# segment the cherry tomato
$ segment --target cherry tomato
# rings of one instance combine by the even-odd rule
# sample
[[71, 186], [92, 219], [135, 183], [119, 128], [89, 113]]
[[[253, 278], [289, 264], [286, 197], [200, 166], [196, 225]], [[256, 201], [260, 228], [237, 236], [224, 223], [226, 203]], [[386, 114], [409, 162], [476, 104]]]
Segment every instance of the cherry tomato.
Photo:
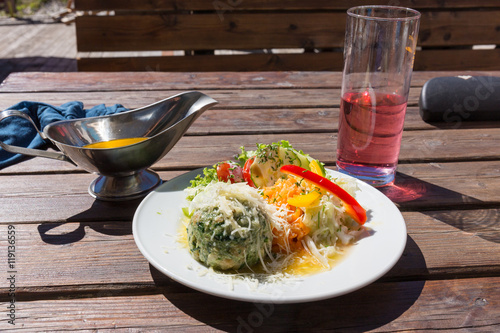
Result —
[[219, 180], [225, 182], [230, 181], [231, 183], [242, 182], [244, 181], [244, 179], [241, 166], [233, 162], [229, 161], [227, 162], [222, 162], [217, 165], [217, 176]]
[[243, 168], [243, 177], [249, 186], [254, 187], [255, 187], [251, 177], [250, 167], [252, 164], [254, 160], [254, 158], [251, 158], [247, 160]]

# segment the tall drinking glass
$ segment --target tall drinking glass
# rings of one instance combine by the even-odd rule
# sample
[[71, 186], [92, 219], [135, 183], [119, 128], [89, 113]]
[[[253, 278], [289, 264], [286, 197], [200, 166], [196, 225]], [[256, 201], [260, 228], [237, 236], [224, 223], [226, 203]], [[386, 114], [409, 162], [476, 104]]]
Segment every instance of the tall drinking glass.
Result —
[[349, 9], [347, 15], [344, 56], [344, 65], [341, 97], [337, 154], [337, 167], [339, 171], [363, 180], [375, 186], [383, 186], [393, 183], [397, 165], [410, 84], [420, 19], [420, 13], [414, 9], [388, 6], [362, 6]]

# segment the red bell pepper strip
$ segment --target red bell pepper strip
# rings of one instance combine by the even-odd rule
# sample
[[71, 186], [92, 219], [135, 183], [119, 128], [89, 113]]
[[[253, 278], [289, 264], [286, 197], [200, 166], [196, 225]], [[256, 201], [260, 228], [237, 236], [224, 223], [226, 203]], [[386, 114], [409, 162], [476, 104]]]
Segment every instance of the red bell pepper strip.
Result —
[[302, 178], [331, 193], [339, 198], [345, 205], [346, 213], [354, 219], [358, 224], [362, 225], [367, 221], [366, 211], [356, 200], [356, 199], [339, 186], [324, 177], [296, 165], [285, 165], [280, 168], [281, 172], [294, 175]]
[[255, 158], [249, 158], [244, 165], [242, 172], [244, 180], [248, 183], [248, 185], [255, 188], [256, 187], [253, 182], [251, 176], [250, 168]]

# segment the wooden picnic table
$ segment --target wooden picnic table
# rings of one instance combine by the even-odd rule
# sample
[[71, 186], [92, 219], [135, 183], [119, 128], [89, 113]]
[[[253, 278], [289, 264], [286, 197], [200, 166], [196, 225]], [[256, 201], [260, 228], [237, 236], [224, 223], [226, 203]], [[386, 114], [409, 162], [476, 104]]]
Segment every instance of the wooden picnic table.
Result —
[[[364, 288], [339, 297], [311, 303], [262, 305], [219, 298], [186, 287], [159, 273], [139, 252], [132, 235], [132, 218], [140, 200], [117, 203], [97, 201], [88, 194], [87, 188], [95, 176], [67, 163], [43, 158], [33, 158], [0, 170], [0, 313], [0, 330], [23, 329], [27, 331], [106, 330], [199, 332], [204, 331], [262, 332], [319, 331], [423, 331], [427, 330], [492, 332], [500, 326], [500, 137], [500, 122], [462, 122], [431, 124], [423, 122], [418, 113], [418, 100], [422, 85], [432, 77], [465, 74], [453, 72], [414, 72], [395, 185], [382, 190], [401, 210], [408, 229], [407, 245], [400, 260], [385, 276]], [[183, 91], [200, 90], [221, 103], [204, 113], [166, 157], [153, 166], [165, 182], [196, 168], [233, 158], [241, 146], [253, 148], [255, 144], [289, 140], [292, 145], [335, 168], [341, 72], [162, 73], [158, 72], [124, 73], [82, 73], [12, 73], [0, 87], [0, 110], [23, 100], [39, 101], [56, 105], [75, 100], [83, 101], [86, 108], [103, 103], [109, 105], [120, 103], [129, 108], [143, 106]], [[10, 229], [15, 231], [14, 265], [8, 266], [8, 238]], [[11, 313], [15, 313], [15, 326], [9, 323]], [[473, 74], [496, 75], [500, 72], [483, 72]], [[14, 298], [15, 310], [8, 309]]]

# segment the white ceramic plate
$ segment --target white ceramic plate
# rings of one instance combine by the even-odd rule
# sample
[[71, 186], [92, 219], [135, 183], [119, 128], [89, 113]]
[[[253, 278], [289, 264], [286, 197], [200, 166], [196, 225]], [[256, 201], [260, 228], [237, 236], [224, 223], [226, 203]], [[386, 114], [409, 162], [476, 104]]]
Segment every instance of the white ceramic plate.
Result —
[[[230, 299], [253, 302], [295, 303], [320, 300], [345, 294], [361, 288], [375, 281], [391, 269], [399, 259], [406, 245], [406, 227], [403, 217], [397, 208], [389, 199], [376, 189], [358, 180], [360, 190], [356, 194], [356, 199], [367, 210], [368, 220], [365, 225], [371, 232], [370, 236], [363, 238], [353, 245], [348, 254], [329, 271], [295, 279], [262, 284], [255, 284], [229, 279], [223, 274], [211, 272], [191, 257], [188, 250], [176, 240], [181, 225], [182, 207], [186, 206], [184, 189], [197, 174], [201, 173], [201, 169], [182, 175], [163, 184], [147, 196], [138, 207], [133, 220], [133, 235], [139, 250], [154, 267], [174, 280], [191, 288], [210, 294]], [[327, 170], [336, 177], [349, 177], [335, 171]]]

